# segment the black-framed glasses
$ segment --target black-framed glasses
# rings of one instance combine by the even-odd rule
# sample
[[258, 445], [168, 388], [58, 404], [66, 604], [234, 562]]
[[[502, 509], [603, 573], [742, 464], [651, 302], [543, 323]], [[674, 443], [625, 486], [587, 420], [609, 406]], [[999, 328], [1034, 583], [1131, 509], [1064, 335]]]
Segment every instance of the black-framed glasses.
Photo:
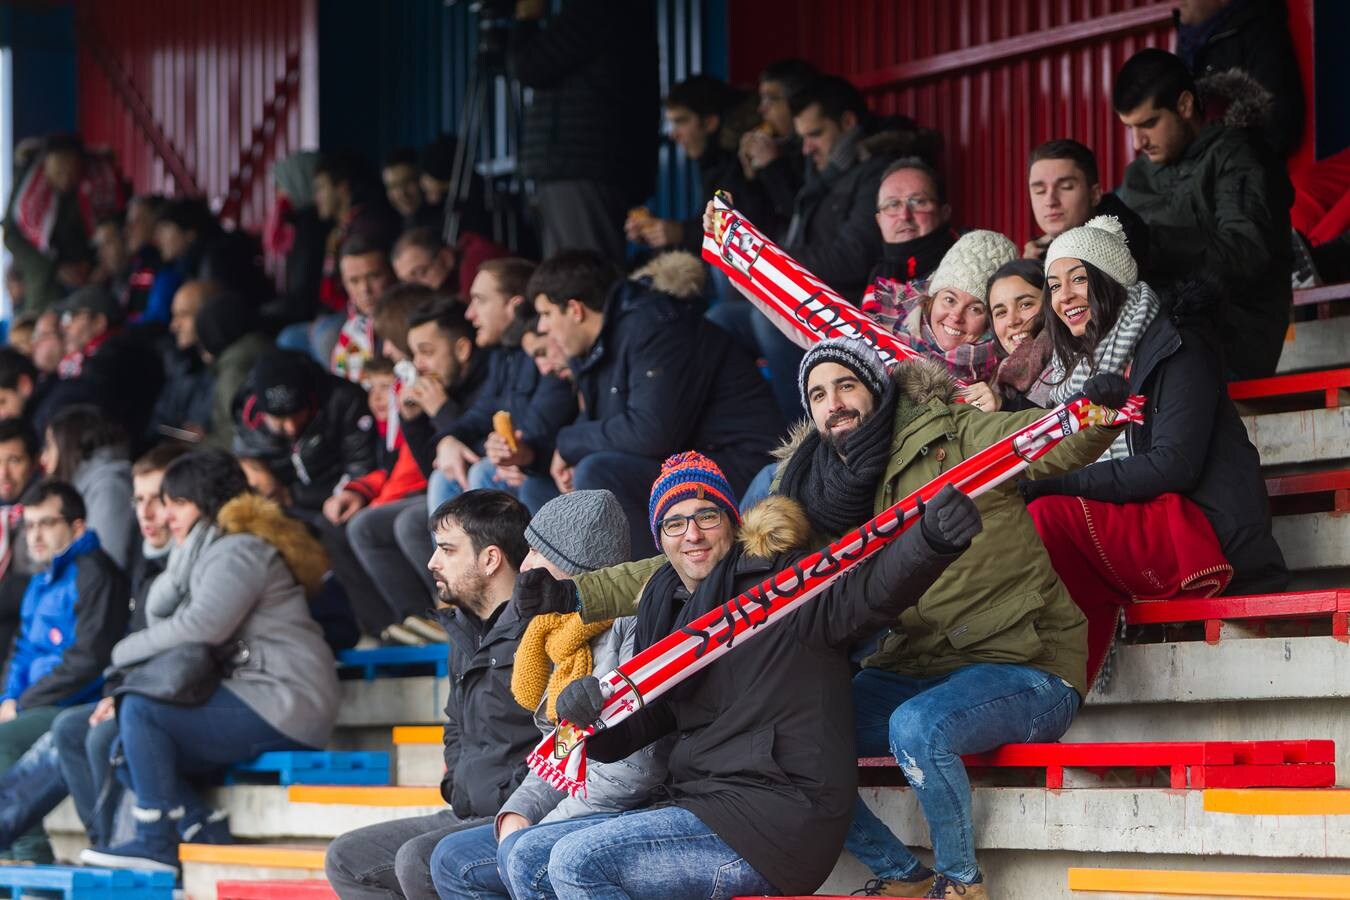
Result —
[[696, 511], [691, 515], [680, 515], [670, 516], [662, 520], [659, 524], [662, 534], [669, 537], [680, 537], [686, 533], [691, 521], [697, 526], [700, 531], [712, 531], [721, 525], [723, 521], [723, 511], [716, 507], [707, 507]]
[[907, 207], [911, 213], [931, 213], [937, 208], [937, 201], [929, 197], [912, 196], [903, 200], [896, 198], [892, 198], [878, 205], [877, 212], [889, 216], [896, 216], [900, 214], [901, 207]]

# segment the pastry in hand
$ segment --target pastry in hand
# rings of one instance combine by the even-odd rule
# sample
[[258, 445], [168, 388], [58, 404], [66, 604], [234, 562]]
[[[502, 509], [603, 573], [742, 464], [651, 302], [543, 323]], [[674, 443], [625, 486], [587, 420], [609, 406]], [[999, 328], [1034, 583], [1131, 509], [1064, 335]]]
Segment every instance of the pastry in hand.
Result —
[[518, 444], [510, 411], [500, 410], [493, 415], [493, 430], [504, 439], [512, 454], [518, 452]]

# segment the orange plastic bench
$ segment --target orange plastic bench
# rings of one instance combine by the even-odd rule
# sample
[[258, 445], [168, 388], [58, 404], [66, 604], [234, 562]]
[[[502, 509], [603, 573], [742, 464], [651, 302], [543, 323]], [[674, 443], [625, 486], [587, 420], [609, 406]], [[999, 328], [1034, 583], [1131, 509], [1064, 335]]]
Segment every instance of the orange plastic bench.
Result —
[[217, 900], [337, 900], [338, 896], [326, 880], [309, 880], [235, 881], [217, 881]]
[[[1150, 770], [1168, 768], [1171, 789], [1262, 787], [1327, 787], [1335, 784], [1335, 742], [1328, 740], [1304, 740], [1300, 741], [1220, 741], [1009, 744], [987, 753], [967, 755], [962, 760], [971, 768], [1020, 768], [1043, 769], [1047, 789], [1064, 789], [1064, 769], [1085, 769], [1102, 777], [1110, 769]], [[893, 757], [859, 758], [860, 768], [897, 768]]]

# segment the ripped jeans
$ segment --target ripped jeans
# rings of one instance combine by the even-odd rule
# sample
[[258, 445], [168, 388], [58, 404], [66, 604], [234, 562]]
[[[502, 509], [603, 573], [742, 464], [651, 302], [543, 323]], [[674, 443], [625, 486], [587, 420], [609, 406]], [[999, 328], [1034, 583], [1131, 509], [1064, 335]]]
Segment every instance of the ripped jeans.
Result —
[[[873, 668], [864, 669], [853, 680], [857, 750], [859, 757], [893, 755], [917, 796], [930, 830], [937, 872], [967, 884], [982, 877], [975, 858], [971, 808], [971, 790], [961, 755], [991, 750], [1006, 743], [1055, 742], [1068, 728], [1081, 702], [1076, 691], [1060, 678], [1029, 666], [1011, 664], [973, 664], [935, 678], [912, 678]], [[912, 880], [923, 865], [860, 799], [845, 846], [880, 878]]]

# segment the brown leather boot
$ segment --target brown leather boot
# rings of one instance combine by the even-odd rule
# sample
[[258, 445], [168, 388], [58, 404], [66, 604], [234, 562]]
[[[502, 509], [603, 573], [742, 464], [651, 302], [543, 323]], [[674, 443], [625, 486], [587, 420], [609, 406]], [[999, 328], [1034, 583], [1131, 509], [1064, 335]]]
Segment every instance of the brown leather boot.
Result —
[[853, 895], [870, 896], [923, 898], [932, 887], [935, 877], [934, 873], [930, 872], [913, 881], [879, 878], [871, 880], [860, 891], [855, 891]]
[[984, 881], [976, 883], [967, 884], [951, 879], [944, 875], [938, 874], [932, 886], [927, 894], [922, 895], [926, 898], [945, 898], [945, 900], [989, 900]]

